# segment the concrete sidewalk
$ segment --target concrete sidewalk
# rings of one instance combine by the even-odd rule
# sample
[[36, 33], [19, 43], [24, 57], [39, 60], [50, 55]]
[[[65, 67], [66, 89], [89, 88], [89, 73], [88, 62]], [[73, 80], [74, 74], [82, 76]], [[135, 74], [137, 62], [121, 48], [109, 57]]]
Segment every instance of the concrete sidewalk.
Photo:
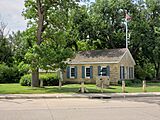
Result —
[[104, 99], [117, 98], [121, 98], [136, 97], [158, 97], [160, 96], [160, 92], [150, 92], [146, 93], [91, 93], [77, 94], [79, 93], [73, 94], [60, 94], [62, 93], [56, 94], [0, 94], [0, 99], [47, 99], [51, 98], [55, 99], [62, 98], [89, 98], [91, 99], [98, 98], [96, 99], [100, 98]]

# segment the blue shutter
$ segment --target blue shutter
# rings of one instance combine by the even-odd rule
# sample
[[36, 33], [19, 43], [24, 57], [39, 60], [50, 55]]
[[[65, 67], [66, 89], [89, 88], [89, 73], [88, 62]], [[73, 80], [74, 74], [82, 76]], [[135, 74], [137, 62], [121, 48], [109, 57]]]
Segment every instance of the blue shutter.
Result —
[[120, 79], [122, 79], [122, 66], [120, 66]]
[[111, 77], [110, 76], [110, 66], [107, 66], [107, 76]]
[[67, 78], [70, 78], [70, 66], [67, 66], [66, 73], [67, 71], [66, 76], [67, 74]]
[[100, 75], [101, 67], [102, 66], [98, 66], [98, 77]]
[[90, 66], [90, 78], [93, 78], [93, 66]]
[[131, 71], [129, 66], [129, 80], [131, 77]]
[[125, 79], [125, 67], [123, 65], [123, 79]]
[[75, 66], [75, 78], [77, 78], [77, 66]]
[[85, 66], [82, 66], [82, 78], [85, 78]]
[[131, 67], [131, 77], [133, 80], [134, 76], [134, 72], [133, 74], [134, 70], [133, 72], [133, 67]]

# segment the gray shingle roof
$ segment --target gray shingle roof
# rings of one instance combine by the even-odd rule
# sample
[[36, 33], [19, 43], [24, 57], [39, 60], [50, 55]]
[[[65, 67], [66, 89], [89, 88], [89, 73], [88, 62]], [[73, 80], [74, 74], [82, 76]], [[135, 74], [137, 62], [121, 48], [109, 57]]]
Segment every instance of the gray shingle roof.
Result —
[[69, 63], [74, 64], [74, 63], [76, 64], [80, 63], [97, 62], [102, 63], [100, 62], [105, 63], [105, 62], [108, 63], [115, 63], [120, 61], [122, 57], [128, 49], [124, 48], [119, 48], [121, 49], [110, 49], [96, 50], [84, 51], [80, 52], [77, 54], [76, 55], [73, 59], [71, 59]]

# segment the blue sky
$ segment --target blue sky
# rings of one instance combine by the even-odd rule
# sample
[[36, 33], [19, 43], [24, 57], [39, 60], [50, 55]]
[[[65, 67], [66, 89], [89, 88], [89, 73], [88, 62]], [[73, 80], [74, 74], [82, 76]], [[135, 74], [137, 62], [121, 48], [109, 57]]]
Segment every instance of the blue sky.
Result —
[[[0, 0], [0, 20], [4, 20], [2, 21], [5, 22], [7, 25], [7, 29], [11, 31], [16, 31], [21, 30], [21, 31], [25, 30], [27, 25], [26, 21], [25, 21], [23, 16], [21, 15], [24, 8], [24, 0]], [[96, 0], [89, 0], [93, 2], [94, 1]]]

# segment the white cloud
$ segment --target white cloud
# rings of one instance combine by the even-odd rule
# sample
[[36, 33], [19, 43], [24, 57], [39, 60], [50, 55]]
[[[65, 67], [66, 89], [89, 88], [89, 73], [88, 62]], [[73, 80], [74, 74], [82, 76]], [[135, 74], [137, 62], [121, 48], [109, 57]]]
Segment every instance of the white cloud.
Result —
[[[24, 0], [0, 0], [0, 15], [4, 22], [8, 24], [7, 28], [11, 30], [9, 31], [12, 31], [25, 30], [27, 25], [26, 26], [26, 21], [25, 21], [23, 16], [21, 15], [24, 8]], [[91, 0], [89, 1], [93, 2], [96, 0]]]
[[4, 22], [8, 24], [7, 28], [11, 30], [11, 31], [24, 30], [26, 29], [26, 21], [25, 21], [23, 16], [21, 15], [24, 7], [24, 0], [0, 0], [0, 15]]

